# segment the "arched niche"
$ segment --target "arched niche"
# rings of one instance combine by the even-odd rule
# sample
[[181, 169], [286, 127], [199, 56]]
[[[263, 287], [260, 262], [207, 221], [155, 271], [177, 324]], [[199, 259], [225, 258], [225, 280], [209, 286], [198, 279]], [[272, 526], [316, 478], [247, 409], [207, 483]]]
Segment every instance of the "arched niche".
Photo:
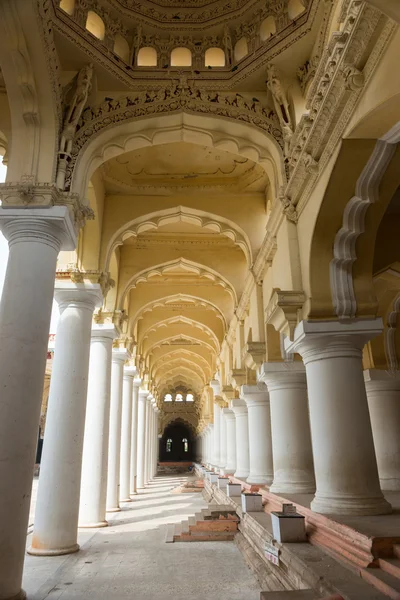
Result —
[[171, 66], [184, 67], [188, 67], [192, 65], [192, 54], [190, 48], [180, 47], [172, 49], [171, 53], [170, 62]]
[[225, 67], [225, 52], [220, 48], [214, 47], [212, 48], [208, 48], [205, 53], [205, 67]]
[[102, 19], [98, 14], [93, 11], [88, 11], [86, 23], [85, 27], [87, 31], [88, 31], [99, 40], [103, 40], [105, 35], [105, 25]]
[[116, 54], [123, 60], [128, 63], [130, 55], [130, 50], [129, 45], [126, 39], [120, 34], [116, 34], [114, 41], [114, 46], [113, 50], [115, 54]]
[[137, 57], [137, 66], [142, 67], [157, 67], [157, 52], [155, 48], [151, 47], [143, 47], [139, 49]]
[[75, 6], [75, 0], [60, 0], [59, 7], [65, 12], [70, 15], [73, 15]]
[[236, 42], [234, 49], [234, 57], [236, 62], [238, 62], [244, 58], [248, 53], [248, 43], [246, 38], [242, 37], [241, 39]]
[[293, 20], [300, 16], [303, 12], [304, 12], [305, 8], [301, 0], [289, 0], [288, 7], [288, 13], [289, 19]]
[[259, 32], [261, 41], [265, 41], [275, 34], [276, 32], [276, 24], [275, 20], [273, 16], [270, 16], [263, 20], [261, 24]]

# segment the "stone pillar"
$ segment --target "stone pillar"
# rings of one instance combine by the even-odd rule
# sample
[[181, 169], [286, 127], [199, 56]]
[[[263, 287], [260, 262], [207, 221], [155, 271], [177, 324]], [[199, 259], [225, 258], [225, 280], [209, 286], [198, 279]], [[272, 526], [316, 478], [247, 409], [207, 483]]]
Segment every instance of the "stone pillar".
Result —
[[227, 428], [224, 413], [224, 409], [220, 406], [220, 474], [223, 475], [226, 473], [227, 451]]
[[130, 463], [131, 457], [132, 429], [132, 410], [133, 388], [133, 381], [136, 371], [135, 367], [125, 366], [123, 372], [122, 412], [121, 417], [121, 442], [120, 465], [120, 483], [119, 498], [120, 502], [130, 502], [130, 483], [131, 467]]
[[121, 428], [122, 400], [123, 376], [124, 364], [128, 357], [128, 353], [126, 349], [113, 349], [112, 354], [111, 389], [110, 414], [109, 439], [108, 472], [106, 508], [107, 512], [116, 512], [120, 511], [119, 500], [120, 473]]
[[145, 485], [148, 484], [150, 477], [149, 478], [150, 455], [150, 450], [151, 446], [150, 439], [150, 423], [152, 407], [152, 398], [153, 398], [152, 394], [149, 394], [146, 401], [146, 409], [145, 432], [145, 450], [144, 473], [144, 481]]
[[286, 352], [299, 352], [302, 356], [306, 369], [308, 389], [310, 418], [316, 482], [316, 493], [310, 508], [316, 512], [352, 515], [374, 515], [390, 513], [391, 507], [383, 497], [380, 487], [362, 367], [362, 349], [366, 342], [382, 330], [381, 319], [362, 320], [358, 319], [348, 322], [326, 321], [313, 322], [303, 321], [295, 329], [294, 342], [285, 342]]
[[241, 397], [246, 402], [248, 414], [249, 440], [249, 451], [250, 471], [247, 479], [249, 483], [264, 485], [268, 485], [272, 482], [273, 476], [272, 453], [271, 428], [270, 406], [268, 390], [264, 384], [260, 383], [256, 385], [245, 385], [241, 386]]
[[138, 426], [137, 443], [138, 441], [137, 450], [137, 488], [144, 488], [145, 482], [144, 483], [145, 455], [145, 436], [146, 414], [146, 408], [148, 392], [147, 390], [139, 390], [138, 405]]
[[77, 539], [82, 461], [88, 378], [92, 316], [96, 306], [101, 306], [103, 299], [100, 284], [75, 284], [71, 282], [56, 282], [55, 297], [60, 309], [60, 319], [58, 323], [46, 421], [46, 426], [32, 540], [32, 545], [28, 552], [35, 555], [58, 555], [71, 553], [79, 550]]
[[50, 208], [20, 209], [0, 208], [0, 227], [9, 244], [9, 255], [0, 308], [0, 379], [2, 386], [0, 401], [0, 480], [5, 487], [0, 495], [0, 546], [3, 550], [0, 565], [0, 600], [17, 599], [26, 597], [21, 587], [32, 486], [32, 475], [34, 466], [43, 389], [50, 320], [52, 307], [57, 256], [60, 250], [73, 250], [76, 244], [76, 235], [67, 207], [58, 206]]
[[232, 409], [227, 408], [223, 408], [222, 412], [224, 416], [226, 424], [227, 454], [226, 466], [224, 470], [225, 474], [233, 474], [236, 470], [236, 428], [235, 415]]
[[219, 469], [220, 457], [220, 408], [218, 403], [214, 402], [214, 420], [213, 443], [213, 456], [212, 463], [215, 469]]
[[153, 463], [153, 476], [157, 476], [158, 462], [158, 421], [159, 409], [156, 404], [154, 408], [154, 437], [153, 446], [154, 450]]
[[246, 480], [249, 475], [250, 470], [249, 453], [249, 437], [248, 414], [246, 403], [243, 399], [235, 399], [230, 401], [230, 407], [233, 411], [235, 415], [236, 431], [236, 470], [234, 474], [235, 477]]
[[376, 455], [381, 489], [387, 491], [400, 491], [400, 372], [392, 373], [381, 370], [373, 369], [364, 371], [364, 375]]
[[91, 335], [88, 388], [83, 452], [79, 520], [79, 527], [98, 527], [107, 526], [106, 515], [106, 503], [109, 429], [111, 378], [112, 343], [117, 334], [116, 329], [112, 326], [106, 325], [93, 325]]
[[303, 363], [297, 361], [287, 362], [264, 363], [261, 368], [260, 379], [267, 385], [270, 399], [272, 434], [273, 466], [274, 479], [269, 491], [279, 494], [310, 493], [315, 493], [315, 482], [308, 406], [306, 372]]
[[131, 452], [131, 460], [130, 483], [130, 496], [133, 496], [137, 494], [137, 453], [138, 425], [138, 405], [139, 387], [141, 383], [141, 379], [134, 379], [133, 384], [133, 390], [132, 417], [132, 429]]

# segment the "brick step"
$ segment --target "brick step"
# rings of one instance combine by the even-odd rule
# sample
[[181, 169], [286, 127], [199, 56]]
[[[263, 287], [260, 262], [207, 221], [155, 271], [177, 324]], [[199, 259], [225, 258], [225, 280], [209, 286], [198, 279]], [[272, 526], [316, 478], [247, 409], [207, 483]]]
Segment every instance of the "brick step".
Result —
[[384, 571], [399, 579], [400, 580], [400, 558], [379, 558], [378, 561], [379, 567]]
[[206, 521], [201, 521], [189, 526], [189, 531], [192, 532], [237, 532], [237, 521], [229, 520], [218, 520], [216, 521], [210, 520]]
[[314, 590], [308, 589], [306, 590], [290, 590], [270, 592], [261, 592], [260, 596], [260, 600], [343, 600], [342, 596], [337, 594], [322, 598]]
[[174, 538], [174, 542], [191, 542], [222, 541], [234, 541], [235, 533], [223, 532], [198, 532], [194, 534], [189, 534], [185, 533], [181, 535]]
[[393, 547], [393, 555], [398, 558], [400, 558], [400, 545], [394, 544]]
[[400, 600], [400, 579], [394, 576], [380, 568], [369, 568], [367, 569], [360, 569], [360, 574], [362, 578], [370, 583], [378, 590], [393, 600]]
[[218, 505], [214, 504], [190, 517], [186, 520], [176, 525], [167, 527], [166, 542], [169, 543], [179, 541], [228, 541], [233, 540], [238, 530], [239, 517], [237, 515], [235, 510], [229, 505]]

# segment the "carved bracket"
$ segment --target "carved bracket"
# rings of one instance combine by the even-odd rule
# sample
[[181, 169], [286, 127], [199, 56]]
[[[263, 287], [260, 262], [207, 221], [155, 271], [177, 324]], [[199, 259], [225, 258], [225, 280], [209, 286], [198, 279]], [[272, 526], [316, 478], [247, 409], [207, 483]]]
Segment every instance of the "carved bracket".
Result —
[[265, 310], [265, 322], [273, 325], [276, 330], [293, 340], [294, 330], [298, 323], [298, 314], [305, 300], [305, 294], [301, 291], [284, 291], [276, 289], [273, 294]]

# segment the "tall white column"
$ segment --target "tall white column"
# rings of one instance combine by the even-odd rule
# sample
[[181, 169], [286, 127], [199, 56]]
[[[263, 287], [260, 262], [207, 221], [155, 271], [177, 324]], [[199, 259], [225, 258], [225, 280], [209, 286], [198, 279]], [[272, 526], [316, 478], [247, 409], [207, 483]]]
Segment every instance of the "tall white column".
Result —
[[149, 481], [149, 464], [150, 442], [150, 432], [151, 406], [152, 398], [153, 398], [152, 394], [149, 394], [146, 401], [146, 406], [145, 429], [145, 449], [144, 472], [144, 480], [145, 486]]
[[315, 493], [315, 482], [308, 405], [306, 375], [304, 365], [298, 361], [284, 363], [264, 363], [260, 371], [260, 378], [267, 385], [270, 398], [274, 475], [274, 479], [269, 491], [276, 493]]
[[145, 437], [146, 415], [146, 408], [148, 392], [147, 390], [139, 390], [138, 407], [138, 430], [137, 439], [138, 443], [137, 448], [137, 488], [144, 488], [145, 484], [144, 479], [145, 475], [144, 471], [145, 467]]
[[103, 299], [100, 284], [75, 284], [71, 282], [56, 282], [55, 298], [59, 306], [60, 318], [57, 329], [44, 442], [32, 540], [32, 545], [28, 552], [35, 555], [56, 555], [72, 553], [78, 550], [77, 538], [82, 460], [88, 379], [91, 329], [93, 311], [96, 306], [101, 306]]
[[123, 370], [125, 361], [128, 359], [128, 353], [126, 349], [113, 349], [112, 354], [111, 387], [110, 415], [109, 438], [108, 471], [106, 508], [107, 512], [116, 512], [120, 511], [119, 500], [120, 473], [121, 424], [122, 406]]
[[133, 389], [133, 379], [136, 373], [136, 367], [125, 366], [123, 373], [122, 411], [121, 420], [121, 442], [120, 465], [120, 483], [119, 498], [120, 502], [130, 502], [130, 483], [131, 467], [130, 463], [131, 457], [132, 429], [132, 411]]
[[227, 451], [227, 428], [224, 413], [224, 408], [220, 407], [220, 474], [223, 475], [226, 473]]
[[392, 509], [383, 497], [380, 487], [362, 367], [362, 349], [366, 342], [382, 331], [382, 323], [380, 319], [363, 320], [357, 319], [345, 323], [336, 321], [316, 322], [302, 321], [295, 330], [294, 342], [286, 342], [286, 351], [301, 353], [306, 368], [316, 484], [316, 493], [310, 508], [316, 512], [355, 515], [387, 514]]
[[212, 463], [215, 469], [219, 469], [220, 457], [220, 408], [218, 403], [214, 402], [214, 426], [213, 433], [214, 437], [213, 440], [213, 458]]
[[0, 208], [0, 227], [9, 244], [9, 255], [0, 308], [0, 379], [2, 387], [0, 397], [0, 543], [2, 557], [0, 563], [0, 600], [12, 599], [21, 600], [26, 596], [21, 588], [32, 485], [32, 474], [34, 466], [45, 370], [49, 328], [52, 308], [57, 255], [60, 250], [73, 250], [76, 244], [76, 234], [67, 208], [60, 206], [49, 208], [22, 209]]
[[400, 372], [392, 373], [382, 370], [372, 369], [364, 371], [364, 375], [376, 455], [381, 489], [389, 491], [400, 491]]
[[233, 474], [236, 470], [236, 424], [234, 411], [228, 408], [222, 409], [226, 423], [227, 452], [226, 466], [224, 470], [226, 474]]
[[132, 429], [131, 452], [131, 460], [130, 483], [130, 496], [133, 496], [137, 494], [137, 457], [138, 435], [138, 407], [139, 387], [141, 383], [141, 379], [137, 378], [133, 382], [132, 411]]
[[154, 411], [154, 440], [153, 445], [154, 449], [153, 468], [153, 476], [157, 476], [158, 460], [158, 430], [159, 408], [155, 404]]
[[236, 427], [236, 469], [234, 476], [241, 479], [245, 479], [249, 476], [250, 470], [249, 447], [249, 437], [248, 414], [246, 403], [243, 399], [235, 399], [230, 401], [230, 407], [233, 411], [235, 415]]
[[260, 383], [256, 385], [245, 385], [241, 386], [241, 396], [246, 402], [248, 414], [249, 440], [249, 458], [250, 466], [247, 481], [254, 484], [268, 485], [272, 482], [273, 476], [272, 451], [271, 428], [270, 406], [268, 390], [264, 384]]
[[79, 527], [101, 527], [107, 525], [106, 516], [106, 501], [110, 404], [112, 343], [117, 334], [116, 329], [109, 325], [93, 325], [91, 335], [88, 388], [83, 453], [79, 517]]
[[208, 467], [211, 468], [212, 466], [212, 462], [214, 458], [214, 424], [210, 423], [208, 427], [209, 447], [209, 462]]

